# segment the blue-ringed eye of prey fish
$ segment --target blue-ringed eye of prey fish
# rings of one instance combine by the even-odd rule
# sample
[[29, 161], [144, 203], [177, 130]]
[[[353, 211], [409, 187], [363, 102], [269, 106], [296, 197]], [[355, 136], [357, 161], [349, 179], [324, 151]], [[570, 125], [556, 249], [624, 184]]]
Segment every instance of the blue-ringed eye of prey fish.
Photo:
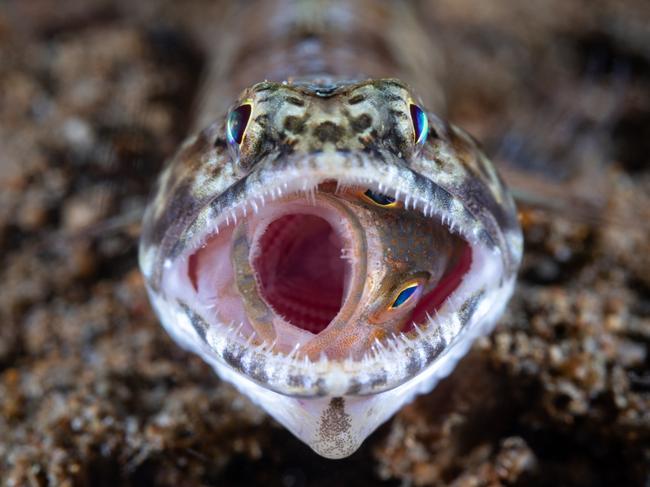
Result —
[[386, 207], [395, 206], [396, 202], [395, 198], [382, 194], [373, 191], [369, 189], [363, 193], [364, 197], [371, 201], [371, 202], [380, 206]]
[[420, 287], [420, 283], [411, 283], [402, 289], [398, 294], [391, 306], [391, 308], [395, 309], [400, 307], [407, 303], [411, 298], [415, 298], [416, 293]]
[[230, 112], [228, 116], [226, 129], [227, 133], [227, 138], [229, 143], [238, 145], [242, 143], [245, 133], [249, 123], [252, 110], [252, 107], [250, 103], [245, 103]]
[[[426, 392], [451, 371], [476, 337], [490, 332], [512, 292], [521, 255], [521, 236], [513, 201], [488, 159], [465, 132], [438, 119], [411, 102], [416, 95], [398, 79], [335, 81], [312, 79], [261, 83], [248, 87], [233, 104], [236, 108], [190, 139], [162, 173], [157, 191], [145, 214], [140, 250], [140, 263], [152, 303], [166, 329], [181, 345], [201, 355], [224, 378], [235, 385], [320, 454], [334, 459], [351, 454], [378, 425], [418, 393]], [[213, 144], [225, 125], [229, 144]], [[436, 127], [429, 135], [429, 122]]]

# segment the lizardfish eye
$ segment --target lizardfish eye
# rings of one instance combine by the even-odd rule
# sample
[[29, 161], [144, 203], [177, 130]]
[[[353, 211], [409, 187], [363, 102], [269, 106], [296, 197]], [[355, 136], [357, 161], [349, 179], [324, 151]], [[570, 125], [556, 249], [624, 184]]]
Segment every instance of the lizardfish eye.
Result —
[[406, 303], [410, 301], [419, 289], [420, 285], [419, 283], [413, 283], [408, 285], [404, 288], [398, 293], [396, 298], [390, 307], [392, 309], [400, 308]]
[[231, 111], [228, 117], [226, 130], [227, 132], [227, 138], [229, 143], [239, 145], [242, 143], [251, 115], [252, 109], [252, 105], [249, 103], [245, 103]]
[[414, 138], [416, 145], [420, 145], [424, 144], [427, 138], [429, 131], [429, 125], [427, 116], [425, 112], [419, 106], [414, 104], [410, 104], [410, 111], [413, 125], [414, 129]]
[[380, 206], [387, 207], [396, 206], [396, 200], [386, 195], [372, 191], [369, 189], [362, 194], [373, 203]]

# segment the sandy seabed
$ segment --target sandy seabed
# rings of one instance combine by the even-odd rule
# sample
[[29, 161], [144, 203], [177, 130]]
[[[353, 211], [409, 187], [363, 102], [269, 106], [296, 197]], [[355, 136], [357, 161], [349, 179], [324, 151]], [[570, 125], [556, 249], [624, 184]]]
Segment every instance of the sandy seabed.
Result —
[[650, 9], [645, 1], [516, 2], [419, 1], [420, 16], [435, 32], [448, 60], [449, 118], [474, 133], [510, 177], [521, 200], [527, 250], [516, 295], [495, 333], [480, 341], [452, 375], [431, 394], [419, 398], [382, 427], [350, 459], [334, 462], [321, 459], [227, 384], [221, 382], [200, 359], [182, 351], [165, 333], [150, 310], [136, 262], [139, 216], [160, 166], [185, 136], [205, 59], [192, 40], [193, 24], [210, 2], [138, 2], [91, 0], [13, 2], [0, 3], [0, 480], [3, 485], [29, 486], [380, 485], [490, 485], [647, 486], [650, 482]]

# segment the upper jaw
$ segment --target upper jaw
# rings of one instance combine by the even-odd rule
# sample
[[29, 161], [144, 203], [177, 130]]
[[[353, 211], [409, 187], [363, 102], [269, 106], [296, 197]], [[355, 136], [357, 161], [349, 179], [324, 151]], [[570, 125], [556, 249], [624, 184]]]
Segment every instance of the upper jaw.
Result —
[[341, 186], [364, 186], [402, 201], [405, 207], [420, 211], [426, 216], [438, 218], [453, 231], [463, 236], [469, 243], [480, 242], [491, 248], [495, 248], [494, 238], [482, 227], [481, 223], [465, 206], [461, 200], [450, 193], [441, 184], [411, 170], [406, 162], [386, 150], [370, 154], [364, 151], [334, 151], [308, 154], [270, 154], [239, 180], [213, 199], [199, 211], [192, 222], [182, 231], [174, 236], [175, 244], [168, 249], [166, 255], [158, 255], [159, 259], [175, 258], [190, 249], [197, 249], [213, 231], [217, 231], [219, 227], [245, 217], [270, 201], [292, 193], [308, 193], [325, 181], [334, 181]]

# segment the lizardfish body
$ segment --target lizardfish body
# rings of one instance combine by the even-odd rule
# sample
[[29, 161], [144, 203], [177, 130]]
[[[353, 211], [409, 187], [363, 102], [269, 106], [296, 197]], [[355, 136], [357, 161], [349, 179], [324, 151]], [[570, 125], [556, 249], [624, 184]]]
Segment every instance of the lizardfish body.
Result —
[[[339, 458], [353, 453], [370, 433], [416, 395], [430, 391], [468, 350], [475, 338], [490, 332], [512, 293], [523, 248], [513, 200], [493, 167], [468, 134], [436, 117], [403, 81], [383, 76], [399, 74], [426, 90], [426, 99], [438, 104], [440, 91], [432, 76], [429, 88], [420, 76], [432, 70], [396, 48], [384, 64], [367, 38], [390, 45], [389, 34], [399, 27], [420, 40], [427, 37], [401, 13], [383, 11], [376, 32], [346, 4], [332, 3], [322, 10], [322, 2], [262, 2], [260, 8], [290, 8], [292, 24], [271, 11], [256, 33], [255, 45], [262, 50], [261, 36], [268, 35], [266, 64], [255, 54], [256, 67], [238, 66], [218, 52], [215, 73], [208, 77], [204, 108], [196, 119], [213, 121], [186, 141], [162, 173], [145, 217], [139, 259], [153, 305], [167, 331], [178, 343], [203, 357], [216, 371], [324, 457]], [[251, 83], [235, 98], [223, 99], [235, 83]], [[248, 40], [228, 49], [249, 53]], [[246, 25], [247, 14], [238, 11], [234, 18]]]

